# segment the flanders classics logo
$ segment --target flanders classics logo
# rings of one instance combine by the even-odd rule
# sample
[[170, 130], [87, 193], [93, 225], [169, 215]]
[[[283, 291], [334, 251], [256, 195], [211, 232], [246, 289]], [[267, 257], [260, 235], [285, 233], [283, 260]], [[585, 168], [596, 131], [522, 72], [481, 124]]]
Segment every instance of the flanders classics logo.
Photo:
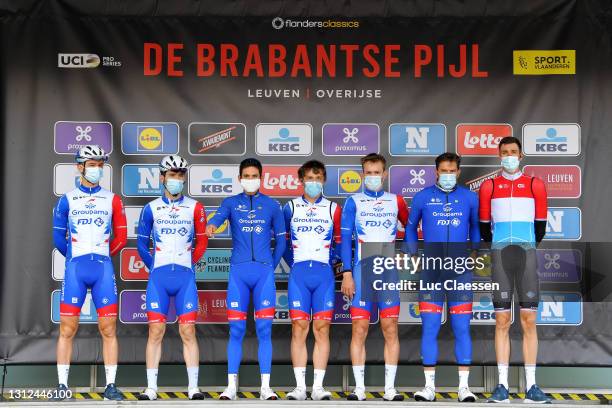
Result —
[[576, 54], [575, 50], [513, 50], [513, 75], [574, 75], [576, 70]]

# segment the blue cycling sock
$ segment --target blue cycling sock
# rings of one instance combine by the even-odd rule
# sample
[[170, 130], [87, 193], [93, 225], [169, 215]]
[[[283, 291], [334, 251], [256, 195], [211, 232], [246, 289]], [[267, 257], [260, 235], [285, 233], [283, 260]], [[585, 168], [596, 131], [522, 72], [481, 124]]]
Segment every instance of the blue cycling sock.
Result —
[[260, 368], [260, 374], [268, 374], [271, 372], [272, 352], [271, 332], [272, 326], [272, 319], [256, 319], [256, 329], [259, 347], [258, 348], [258, 357]]
[[228, 374], [238, 374], [242, 355], [242, 344], [244, 336], [246, 332], [246, 320], [234, 320], [229, 322], [230, 332], [229, 340], [227, 350]]

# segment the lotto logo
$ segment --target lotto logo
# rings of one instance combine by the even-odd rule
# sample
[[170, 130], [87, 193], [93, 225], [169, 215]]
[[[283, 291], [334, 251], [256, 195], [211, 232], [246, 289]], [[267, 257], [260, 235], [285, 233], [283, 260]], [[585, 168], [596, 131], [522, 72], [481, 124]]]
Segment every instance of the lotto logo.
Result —
[[457, 153], [463, 156], [497, 156], [499, 143], [502, 138], [513, 135], [512, 126], [508, 124], [459, 124], [456, 128], [456, 145]]

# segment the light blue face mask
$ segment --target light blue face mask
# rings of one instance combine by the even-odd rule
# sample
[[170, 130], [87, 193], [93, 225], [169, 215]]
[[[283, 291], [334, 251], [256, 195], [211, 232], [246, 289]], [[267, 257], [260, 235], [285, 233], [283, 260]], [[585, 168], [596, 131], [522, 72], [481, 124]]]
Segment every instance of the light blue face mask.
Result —
[[321, 193], [323, 188], [323, 184], [321, 182], [315, 181], [307, 181], [305, 182], [304, 183], [304, 191], [306, 195], [312, 198], [318, 197]]
[[168, 191], [171, 195], [176, 195], [180, 193], [183, 189], [184, 183], [184, 181], [177, 179], [171, 178], [167, 178], [166, 181], [165, 186]]
[[445, 190], [449, 190], [453, 189], [456, 185], [457, 180], [457, 176], [456, 173], [442, 173], [439, 175], [438, 182], [439, 186], [443, 188]]
[[98, 184], [103, 174], [103, 169], [98, 167], [86, 167], [83, 176], [86, 180], [93, 184]]
[[382, 178], [383, 177], [374, 175], [375, 176], [365, 176], [364, 181], [365, 186], [370, 190], [373, 191], [379, 191], [382, 187]]
[[519, 158], [516, 156], [503, 156], [501, 160], [501, 164], [504, 169], [509, 172], [513, 172], [517, 170], [519, 166], [520, 162]]

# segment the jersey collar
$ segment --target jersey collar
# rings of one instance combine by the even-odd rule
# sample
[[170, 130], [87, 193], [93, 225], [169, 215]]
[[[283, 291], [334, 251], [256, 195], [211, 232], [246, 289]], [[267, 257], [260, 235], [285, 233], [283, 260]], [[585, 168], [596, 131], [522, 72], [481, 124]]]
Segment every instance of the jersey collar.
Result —
[[309, 204], [317, 204], [321, 202], [323, 198], [322, 193], [317, 200], [313, 203], [312, 203], [304, 197], [306, 196], [304, 195], [301, 196], [301, 197], [304, 202], [304, 203]]
[[249, 199], [249, 197], [257, 198], [257, 196], [258, 198], [261, 194], [259, 190], [256, 194], [252, 195], [247, 195], [244, 191], [240, 194], [243, 196], [247, 199]]
[[456, 190], [457, 189], [457, 185], [455, 185], [452, 189], [448, 190], [443, 189], [438, 183], [435, 183], [436, 188], [442, 192], [445, 193], [450, 193]]
[[506, 171], [502, 170], [502, 176], [507, 179], [512, 181], [516, 180], [522, 176], [523, 175], [522, 171], [519, 171], [513, 174], [507, 173]]
[[175, 200], [169, 200], [166, 196], [165, 194], [161, 197], [165, 204], [171, 204], [175, 203], [178, 204], [182, 203], [184, 199], [184, 195], [181, 195], [181, 197]]
[[385, 193], [384, 189], [382, 189], [378, 191], [373, 191], [366, 188], [364, 188], [364, 194], [370, 197], [374, 197], [376, 198], [380, 197]]
[[98, 192], [101, 190], [101, 186], [99, 185], [94, 186], [96, 187], [87, 187], [81, 184], [79, 186], [79, 190], [80, 190], [85, 193], [89, 194], [93, 194]]

